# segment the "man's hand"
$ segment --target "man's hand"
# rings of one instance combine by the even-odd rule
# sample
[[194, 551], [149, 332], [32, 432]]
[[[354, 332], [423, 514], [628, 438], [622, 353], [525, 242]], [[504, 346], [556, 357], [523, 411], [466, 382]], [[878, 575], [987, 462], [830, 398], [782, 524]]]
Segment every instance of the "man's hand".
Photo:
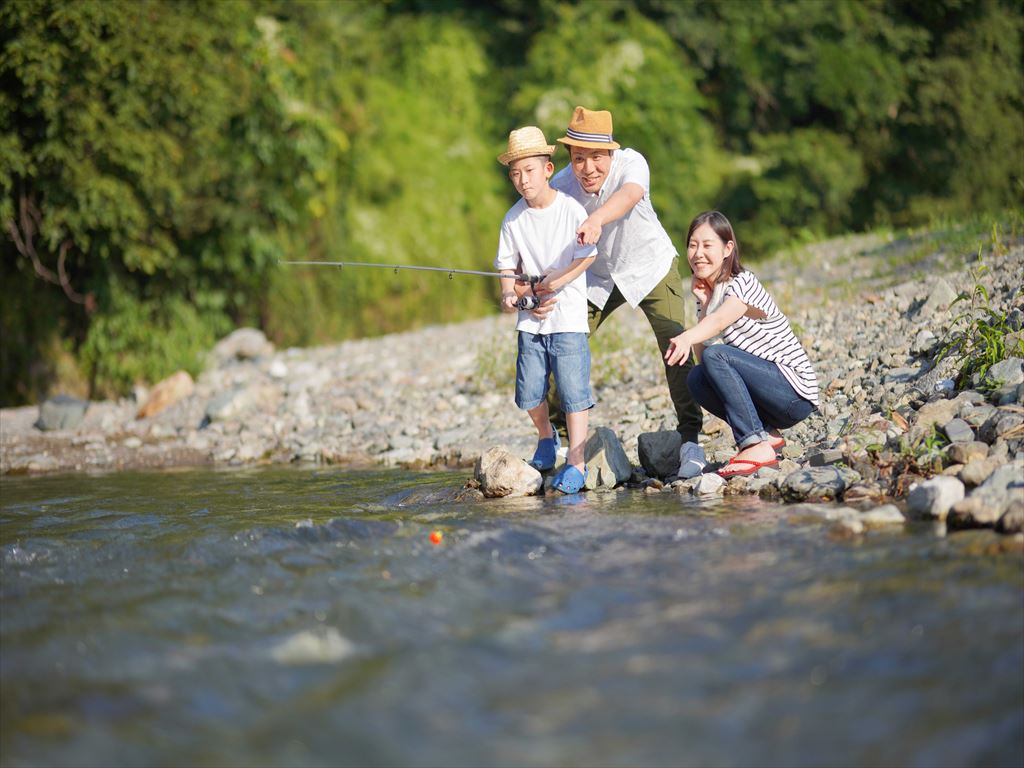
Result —
[[577, 230], [577, 243], [580, 245], [591, 245], [595, 244], [599, 241], [602, 231], [602, 224], [600, 218], [596, 217], [596, 214], [592, 214], [581, 224]]
[[502, 294], [500, 302], [501, 311], [507, 313], [517, 311], [516, 307], [517, 297], [516, 292], [507, 292]]

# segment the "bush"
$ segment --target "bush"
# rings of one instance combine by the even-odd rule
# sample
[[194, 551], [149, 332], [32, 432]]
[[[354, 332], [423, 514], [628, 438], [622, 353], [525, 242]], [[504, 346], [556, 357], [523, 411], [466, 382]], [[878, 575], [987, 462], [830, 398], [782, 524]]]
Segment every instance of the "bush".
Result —
[[114, 290], [106, 311], [92, 323], [80, 353], [86, 374], [90, 378], [94, 395], [101, 397], [114, 397], [130, 389], [133, 384], [159, 381], [179, 369], [187, 370], [194, 378], [203, 370], [207, 354], [217, 339], [232, 327], [224, 314], [214, 312], [202, 313], [180, 298], [141, 301], [125, 289]]
[[734, 179], [732, 189], [725, 197], [725, 206], [737, 219], [749, 222], [749, 235], [745, 235], [751, 255], [765, 255], [791, 241], [795, 234], [807, 240], [840, 230], [850, 222], [851, 202], [866, 179], [861, 158], [846, 137], [818, 129], [801, 129], [788, 134], [754, 137], [755, 162], [749, 165], [753, 170]]

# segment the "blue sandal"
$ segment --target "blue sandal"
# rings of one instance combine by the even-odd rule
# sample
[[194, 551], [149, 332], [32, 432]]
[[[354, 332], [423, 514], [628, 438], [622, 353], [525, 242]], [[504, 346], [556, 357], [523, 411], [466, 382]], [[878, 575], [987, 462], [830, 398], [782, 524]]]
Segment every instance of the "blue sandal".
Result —
[[586, 466], [582, 474], [574, 465], [566, 464], [556, 476], [552, 484], [551, 488], [568, 495], [579, 493], [584, 488], [588, 474]]
[[560, 446], [559, 436], [557, 430], [552, 429], [552, 437], [539, 439], [533, 458], [527, 463], [532, 467], [541, 472], [550, 470], [554, 467], [557, 457], [557, 452]]

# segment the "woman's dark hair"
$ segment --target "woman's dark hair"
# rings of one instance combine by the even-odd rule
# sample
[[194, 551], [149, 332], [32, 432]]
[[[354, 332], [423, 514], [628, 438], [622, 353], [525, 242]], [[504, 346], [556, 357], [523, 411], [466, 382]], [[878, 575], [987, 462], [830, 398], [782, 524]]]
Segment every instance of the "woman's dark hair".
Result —
[[689, 247], [689, 242], [695, 230], [705, 224], [709, 224], [718, 237], [725, 243], [732, 241], [734, 245], [731, 255], [727, 257], [728, 267], [721, 270], [716, 282], [720, 282], [730, 279], [744, 271], [740, 261], [740, 251], [738, 242], [731, 224], [724, 214], [714, 210], [704, 212], [695, 217], [689, 227], [686, 239], [686, 246]]

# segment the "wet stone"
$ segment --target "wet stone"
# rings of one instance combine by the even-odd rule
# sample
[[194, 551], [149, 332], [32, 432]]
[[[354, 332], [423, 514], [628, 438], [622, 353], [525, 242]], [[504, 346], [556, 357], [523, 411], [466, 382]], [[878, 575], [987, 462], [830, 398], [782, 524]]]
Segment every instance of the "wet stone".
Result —
[[539, 472], [506, 449], [499, 447], [492, 447], [483, 453], [477, 460], [474, 470], [474, 478], [479, 484], [480, 489], [485, 497], [523, 496], [535, 494], [543, 488], [543, 477]]
[[601, 488], [613, 488], [624, 483], [630, 479], [632, 468], [620, 442], [612, 430], [606, 427], [597, 427], [587, 442], [584, 450], [585, 462], [588, 468], [586, 487], [590, 490]]
[[1024, 531], [1024, 501], [1014, 499], [1011, 503], [1009, 507], [998, 520], [995, 527], [998, 532], [1005, 534], [1017, 534]]
[[906, 521], [905, 517], [898, 507], [892, 504], [888, 504], [882, 506], [876, 507], [861, 514], [859, 518], [866, 527], [875, 528], [903, 525]]
[[859, 480], [859, 475], [850, 469], [830, 466], [799, 470], [786, 476], [779, 487], [784, 498], [792, 501], [834, 499], [840, 499], [847, 488]]
[[693, 489], [694, 495], [714, 495], [722, 492], [725, 485], [725, 480], [715, 473], [702, 474]]
[[944, 520], [952, 506], [964, 498], [965, 491], [963, 483], [956, 478], [945, 476], [940, 476], [925, 481], [912, 488], [907, 498], [908, 514], [915, 518]]
[[878, 483], [855, 483], [846, 490], [843, 496], [845, 502], [850, 503], [860, 501], [877, 501], [886, 497], [885, 491]]

